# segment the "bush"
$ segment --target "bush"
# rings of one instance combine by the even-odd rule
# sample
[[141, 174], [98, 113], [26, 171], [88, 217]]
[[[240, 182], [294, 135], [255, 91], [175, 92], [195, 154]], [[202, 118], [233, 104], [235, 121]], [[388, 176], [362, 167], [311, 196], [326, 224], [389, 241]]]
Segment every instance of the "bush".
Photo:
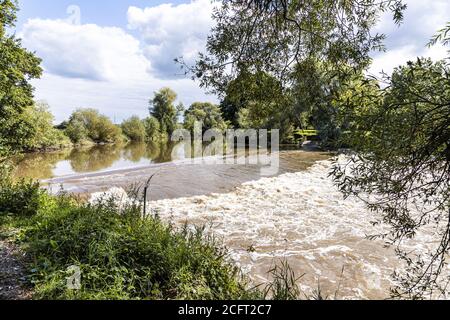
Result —
[[[227, 261], [226, 251], [219, 246], [212, 238], [205, 236], [202, 229], [192, 230], [185, 228], [177, 230], [153, 217], [143, 219], [140, 215], [140, 206], [132, 205], [120, 209], [113, 200], [105, 200], [95, 205], [78, 205], [66, 197], [60, 197], [55, 205], [35, 216], [38, 222], [25, 233], [32, 259], [35, 261], [33, 279], [36, 294], [35, 298], [54, 299], [229, 299], [248, 298], [251, 294], [245, 288], [245, 283], [239, 279], [239, 270]], [[66, 286], [67, 269], [73, 265], [80, 267], [82, 276], [82, 289], [77, 291], [68, 290]]]
[[40, 207], [42, 191], [41, 190], [38, 182], [35, 182], [24, 180], [14, 183], [12, 183], [8, 177], [3, 177], [0, 183], [0, 215], [7, 215], [24, 216], [29, 217], [37, 213]]
[[73, 113], [67, 125], [66, 133], [74, 143], [78, 143], [86, 139], [89, 139], [96, 143], [111, 143], [120, 142], [122, 134], [120, 127], [115, 125], [105, 116], [100, 114], [97, 110], [91, 109], [80, 109]]
[[121, 126], [123, 132], [127, 138], [128, 138], [132, 141], [137, 141], [141, 142], [145, 140], [146, 138], [146, 129], [143, 122], [136, 116], [134, 116], [129, 119], [124, 121]]

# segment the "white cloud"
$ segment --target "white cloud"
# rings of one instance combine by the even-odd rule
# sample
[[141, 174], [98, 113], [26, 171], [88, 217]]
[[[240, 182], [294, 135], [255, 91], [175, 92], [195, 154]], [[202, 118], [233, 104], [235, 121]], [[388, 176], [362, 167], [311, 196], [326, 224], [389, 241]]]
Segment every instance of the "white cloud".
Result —
[[139, 31], [142, 37], [144, 53], [151, 62], [152, 72], [158, 76], [164, 78], [172, 78], [177, 76], [180, 72], [179, 66], [174, 63], [174, 59], [183, 56], [186, 62], [191, 63], [194, 61], [199, 51], [204, 51], [208, 33], [213, 25], [213, 21], [211, 17], [214, 4], [209, 0], [194, 0], [190, 3], [177, 5], [167, 4], [144, 8], [130, 7], [128, 11], [128, 20], [130, 29]]
[[107, 115], [112, 119], [119, 122], [133, 115], [144, 117], [148, 116], [148, 101], [152, 97], [154, 92], [166, 86], [172, 88], [178, 95], [179, 101], [184, 103], [187, 106], [196, 101], [207, 101], [216, 102], [215, 96], [208, 96], [199, 88], [197, 84], [189, 79], [175, 80], [163, 80], [148, 77], [139, 81], [110, 82], [104, 81], [96, 81], [81, 79], [64, 77], [48, 73], [45, 73], [42, 79], [33, 81], [33, 84], [36, 88], [36, 100], [46, 100], [50, 105], [52, 111], [56, 118], [56, 122], [60, 122], [68, 118], [72, 111], [78, 108], [91, 107], [97, 109], [102, 113]]
[[450, 1], [446, 0], [435, 0], [431, 1], [415, 0], [406, 0], [407, 8], [404, 21], [400, 26], [396, 26], [392, 20], [392, 14], [387, 14], [383, 15], [380, 22], [375, 31], [387, 35], [386, 41], [387, 52], [375, 54], [373, 64], [370, 69], [370, 73], [376, 75], [383, 70], [389, 74], [396, 67], [405, 64], [407, 61], [414, 60], [418, 57], [429, 57], [435, 60], [443, 59], [448, 56], [447, 49], [439, 45], [429, 48], [426, 45], [437, 30], [443, 28], [449, 19], [448, 13], [450, 12]]
[[448, 55], [447, 50], [449, 49], [439, 45], [434, 46], [430, 48], [412, 45], [404, 46], [389, 50], [386, 52], [377, 56], [373, 61], [369, 73], [376, 76], [381, 72], [386, 72], [389, 76], [395, 68], [401, 65], [405, 65], [409, 61], [415, 61], [419, 57], [431, 58], [436, 61], [446, 58]]
[[153, 93], [163, 87], [168, 86], [175, 90], [179, 96], [179, 100], [188, 105], [195, 101], [216, 101], [215, 97], [205, 95], [195, 82], [185, 78], [170, 80], [162, 80], [150, 73], [150, 62], [142, 52], [139, 40], [120, 28], [112, 27], [103, 27], [93, 24], [76, 25], [64, 20], [53, 20], [31, 19], [24, 25], [20, 36], [28, 49], [36, 51], [37, 55], [43, 59], [44, 74], [42, 79], [33, 81], [36, 91], [35, 98], [48, 101], [58, 122], [67, 118], [73, 110], [82, 107], [92, 107], [109, 116], [119, 122], [135, 114], [144, 117], [148, 115], [148, 100], [152, 97]]
[[76, 25], [63, 20], [51, 20], [31, 19], [23, 27], [22, 36], [24, 44], [27, 48], [34, 50], [43, 60], [43, 66], [47, 72], [65, 77], [107, 81], [121, 81], [143, 77], [150, 66], [140, 49], [139, 41], [119, 28], [111, 27], [101, 27], [94, 24]]

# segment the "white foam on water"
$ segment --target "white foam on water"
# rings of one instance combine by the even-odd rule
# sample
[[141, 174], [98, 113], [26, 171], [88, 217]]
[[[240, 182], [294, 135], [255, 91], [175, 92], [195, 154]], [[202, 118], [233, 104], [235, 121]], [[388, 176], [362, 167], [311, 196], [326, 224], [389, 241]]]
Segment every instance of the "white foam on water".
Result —
[[[230, 250], [230, 257], [258, 284], [270, 278], [267, 272], [278, 261], [285, 258], [298, 275], [305, 274], [301, 281], [301, 288], [307, 293], [316, 290], [319, 282], [323, 293], [333, 297], [339, 287], [336, 297], [345, 299], [364, 298], [386, 298], [389, 294], [389, 288], [392, 284], [390, 276], [395, 269], [399, 267], [399, 262], [392, 249], [385, 248], [382, 241], [368, 241], [365, 236], [383, 233], [384, 226], [373, 226], [370, 222], [375, 220], [374, 214], [368, 211], [362, 201], [350, 198], [345, 200], [328, 176], [332, 165], [331, 161], [319, 161], [307, 171], [285, 174], [272, 178], [266, 178], [246, 183], [230, 193], [155, 201], [147, 205], [153, 213], [158, 213], [163, 220], [180, 225], [186, 223], [194, 225], [207, 225], [209, 230], [223, 241]], [[411, 246], [421, 249], [425, 248], [431, 236], [418, 240]], [[109, 193], [125, 197], [123, 191], [116, 188]], [[106, 193], [93, 194], [93, 199], [98, 199]]]

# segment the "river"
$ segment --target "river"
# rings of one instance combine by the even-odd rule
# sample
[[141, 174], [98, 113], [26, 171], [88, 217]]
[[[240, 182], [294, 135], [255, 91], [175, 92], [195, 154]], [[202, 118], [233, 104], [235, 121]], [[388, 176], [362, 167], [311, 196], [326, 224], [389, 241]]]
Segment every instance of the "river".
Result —
[[[17, 164], [15, 177], [27, 177], [41, 180], [42, 184], [54, 192], [59, 192], [62, 186], [65, 191], [76, 193], [89, 193], [107, 190], [112, 187], [126, 188], [141, 185], [152, 175], [156, 173], [149, 194], [149, 199], [154, 200], [167, 199], [229, 191], [245, 182], [259, 179], [261, 175], [261, 165], [256, 164], [238, 165], [204, 165], [192, 164], [191, 157], [186, 157], [185, 143], [170, 143], [152, 144], [135, 143], [126, 145], [113, 145], [97, 146], [89, 148], [79, 148], [48, 153], [38, 153], [25, 155]], [[279, 154], [280, 160], [278, 174], [301, 171], [307, 169], [317, 161], [327, 159], [332, 155], [322, 152], [307, 152], [296, 150], [291, 146], [284, 146]], [[235, 153], [247, 159], [253, 157], [248, 150], [240, 150]]]

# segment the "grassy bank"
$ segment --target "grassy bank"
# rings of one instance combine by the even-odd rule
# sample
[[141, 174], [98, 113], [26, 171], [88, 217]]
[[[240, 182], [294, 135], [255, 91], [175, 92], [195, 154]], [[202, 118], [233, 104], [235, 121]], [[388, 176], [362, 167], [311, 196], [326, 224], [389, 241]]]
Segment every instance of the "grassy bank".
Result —
[[[259, 298], [261, 293], [254, 290], [248, 290], [248, 284], [240, 275], [239, 269], [228, 261], [226, 251], [212, 238], [204, 234], [202, 229], [191, 230], [187, 228], [176, 229], [154, 217], [142, 218], [140, 204], [135, 204], [119, 207], [114, 199], [105, 199], [93, 205], [81, 202], [67, 195], [52, 196], [41, 190], [37, 183], [23, 182], [13, 184], [2, 182], [0, 193], [0, 217], [2, 237], [15, 240], [27, 254], [27, 277], [34, 293], [33, 298], [40, 299], [226, 299]], [[72, 266], [79, 267], [82, 275], [81, 290], [68, 290], [66, 278], [72, 274], [68, 270]]]

